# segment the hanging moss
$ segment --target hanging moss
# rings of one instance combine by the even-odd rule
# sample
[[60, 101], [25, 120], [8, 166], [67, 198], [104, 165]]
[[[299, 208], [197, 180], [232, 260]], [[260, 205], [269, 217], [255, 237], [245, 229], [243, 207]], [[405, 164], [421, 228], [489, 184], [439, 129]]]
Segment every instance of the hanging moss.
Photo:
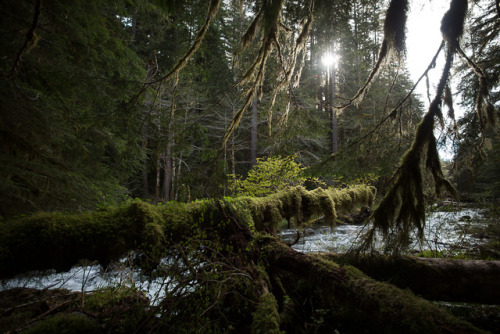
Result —
[[[271, 95], [273, 96], [271, 106], [268, 110], [268, 117], [272, 116], [272, 107], [279, 92], [288, 89], [295, 74], [295, 82], [298, 83], [304, 62], [305, 53], [303, 52], [313, 21], [313, 11], [314, 1], [309, 1], [309, 8], [307, 16], [304, 18], [302, 28], [297, 34], [291, 34], [290, 29], [285, 26], [281, 19], [281, 15], [285, 2], [284, 0], [265, 0], [262, 4], [254, 19], [241, 39], [239, 50], [233, 55], [235, 57], [242, 53], [255, 39], [259, 31], [262, 33], [258, 46], [259, 49], [251, 65], [246, 69], [244, 74], [238, 84], [240, 85], [250, 84], [245, 93], [245, 101], [242, 107], [236, 112], [223, 137], [222, 144], [225, 145], [230, 136], [238, 126], [246, 109], [247, 109], [258, 95], [259, 87], [263, 86], [268, 58], [274, 50], [278, 53], [277, 58], [282, 60], [278, 72], [278, 83], [272, 90]], [[280, 43], [279, 35], [290, 36], [287, 38], [296, 38], [289, 43], [295, 42], [291, 55], [287, 56], [282, 53], [283, 48]], [[297, 66], [297, 60], [301, 51], [303, 56], [302, 63]], [[269, 132], [272, 130], [269, 126]]]
[[335, 207], [338, 214], [346, 214], [350, 212], [354, 209], [359, 206], [371, 206], [375, 200], [376, 190], [374, 187], [363, 185], [361, 185], [354, 188], [336, 189], [330, 189], [331, 195], [335, 203]]
[[406, 28], [407, 14], [409, 7], [408, 0], [392, 0], [390, 4], [386, 14], [386, 18], [384, 22], [384, 39], [387, 40], [391, 47], [399, 56], [403, 54], [406, 50]]
[[338, 109], [343, 110], [352, 104], [359, 105], [362, 101], [371, 84], [377, 77], [384, 65], [387, 64], [393, 55], [400, 57], [404, 54], [405, 50], [407, 13], [409, 8], [409, 4], [408, 0], [391, 0], [386, 15], [384, 22], [384, 39], [379, 51], [377, 63], [374, 66], [365, 83], [358, 91], [354, 97], [345, 105]]
[[459, 41], [462, 36], [464, 28], [464, 24], [467, 12], [468, 6], [468, 0], [452, 0], [450, 5], [450, 9], [446, 12], [441, 22], [441, 31], [445, 40], [446, 40], [449, 52], [454, 53], [459, 45]]
[[[443, 123], [443, 117], [441, 109], [444, 94], [448, 81], [456, 48], [449, 47], [444, 68], [433, 100], [430, 105], [428, 110], [417, 128], [416, 135], [411, 147], [404, 155], [398, 169], [393, 177], [394, 181], [389, 190], [375, 210], [373, 216], [373, 228], [365, 236], [365, 241], [361, 249], [371, 248], [375, 239], [374, 229], [380, 230], [386, 239], [386, 251], [397, 253], [408, 246], [410, 233], [416, 227], [418, 235], [422, 241], [425, 222], [425, 205], [423, 183], [423, 172], [420, 166], [424, 163], [433, 176], [436, 193], [439, 195], [443, 190], [458, 199], [457, 191], [444, 177], [439, 159], [436, 140], [434, 135], [435, 119]], [[445, 16], [452, 12], [453, 7]], [[458, 1], [452, 1], [452, 8], [454, 3]]]
[[166, 75], [155, 82], [161, 82], [169, 80], [177, 76], [179, 72], [183, 69], [193, 55], [197, 52], [201, 45], [210, 26], [211, 22], [216, 15], [222, 1], [220, 0], [212, 0], [210, 3], [204, 24], [203, 24], [198, 32], [194, 42], [188, 52], [180, 59], [178, 61], [174, 68]]
[[324, 217], [325, 223], [333, 227], [337, 218], [337, 212], [344, 214], [349, 212], [359, 206], [372, 204], [374, 200], [376, 191], [374, 187], [364, 185], [360, 185], [355, 187], [343, 189], [326, 189], [319, 188], [309, 191], [302, 187], [296, 187], [281, 191], [273, 195], [263, 198], [245, 197], [240, 200], [245, 202], [250, 211], [258, 231], [265, 231], [276, 232], [281, 221], [285, 219], [290, 221], [293, 217], [297, 227], [309, 221], [314, 217]]

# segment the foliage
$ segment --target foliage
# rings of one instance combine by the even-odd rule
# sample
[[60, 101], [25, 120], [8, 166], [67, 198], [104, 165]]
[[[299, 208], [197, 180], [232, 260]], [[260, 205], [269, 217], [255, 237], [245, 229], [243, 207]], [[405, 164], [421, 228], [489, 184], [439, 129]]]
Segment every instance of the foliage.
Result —
[[[482, 76], [478, 78], [477, 69], [471, 67], [469, 62], [464, 58], [460, 68], [457, 92], [463, 97], [460, 103], [466, 114], [458, 121], [456, 130], [451, 133], [459, 133], [454, 143], [455, 155], [452, 176], [460, 193], [490, 192], [488, 182], [483, 176], [478, 181], [479, 171], [484, 175], [488, 169], [495, 168], [494, 157], [498, 139], [498, 125], [491, 124], [485, 127], [488, 118], [498, 119], [499, 114], [498, 105], [500, 98], [498, 87], [500, 83], [500, 71], [499, 46], [498, 41], [500, 34], [500, 26], [498, 22], [498, 13], [493, 2], [489, 1], [480, 1], [474, 11], [470, 21], [470, 33], [463, 43], [464, 50], [479, 69]], [[487, 108], [490, 101], [495, 108]], [[495, 114], [487, 116], [488, 110]], [[496, 178], [491, 173], [487, 178], [491, 177]]]
[[479, 168], [478, 173], [477, 187], [482, 193], [482, 195], [494, 201], [498, 201], [500, 197], [500, 142], [498, 139], [492, 148], [488, 153], [483, 165]]
[[243, 180], [239, 177], [233, 174], [228, 176], [231, 182], [229, 187], [235, 195], [246, 196], [254, 196], [259, 197], [266, 196], [291, 187], [303, 185], [307, 178], [303, 176], [303, 172], [306, 168], [295, 162], [296, 154], [283, 158], [279, 155], [275, 157], [263, 158], [258, 158], [256, 163], [248, 173], [247, 177]]
[[[51, 1], [38, 7], [32, 2], [6, 1], [2, 2], [1, 23], [2, 37], [0, 41], [4, 56], [0, 59], [1, 81], [0, 99], [3, 109], [0, 118], [1, 144], [0, 163], [0, 214], [8, 215], [31, 210], [62, 208], [93, 208], [97, 202], [117, 202], [128, 192], [122, 183], [131, 175], [141, 158], [134, 136], [135, 109], [126, 110], [122, 104], [137, 87], [137, 83], [144, 76], [142, 61], [130, 48], [117, 13], [125, 7], [125, 1], [107, 1], [93, 0], [83, 2]], [[25, 33], [31, 24], [34, 29], [32, 41]], [[25, 41], [29, 48], [23, 48]]]

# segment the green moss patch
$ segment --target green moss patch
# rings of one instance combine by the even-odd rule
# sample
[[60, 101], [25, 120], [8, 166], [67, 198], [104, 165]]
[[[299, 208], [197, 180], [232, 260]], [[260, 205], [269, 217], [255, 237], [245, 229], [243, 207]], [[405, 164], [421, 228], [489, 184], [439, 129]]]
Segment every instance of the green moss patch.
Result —
[[105, 333], [99, 322], [81, 313], [76, 314], [63, 314], [45, 319], [37, 323], [32, 327], [22, 332], [28, 334], [51, 334], [55, 333], [64, 334], [72, 334]]
[[270, 293], [264, 293], [259, 299], [259, 305], [257, 306], [257, 310], [253, 313], [252, 330], [252, 334], [279, 334], [280, 317], [278, 311], [278, 306], [275, 297]]

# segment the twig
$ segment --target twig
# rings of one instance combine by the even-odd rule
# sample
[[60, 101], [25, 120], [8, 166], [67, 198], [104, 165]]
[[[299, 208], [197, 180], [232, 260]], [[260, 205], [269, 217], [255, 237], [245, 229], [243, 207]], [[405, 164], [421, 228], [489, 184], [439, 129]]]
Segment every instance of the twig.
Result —
[[18, 53], [15, 60], [9, 75], [12, 78], [17, 67], [21, 60], [23, 54], [28, 47], [29, 43], [34, 43], [35, 36], [34, 34], [35, 30], [37, 27], [39, 19], [41, 12], [42, 0], [37, 0], [33, 21], [30, 29], [27, 33], [26, 35], [26, 39], [22, 47]]
[[30, 306], [44, 301], [49, 300], [54, 298], [59, 297], [74, 295], [75, 293], [76, 292], [72, 292], [62, 295], [54, 295], [47, 298], [40, 299], [26, 303], [18, 305], [13, 306], [7, 309], [3, 310], [1, 314], [4, 315], [5, 315], [15, 310]]
[[68, 300], [64, 302], [60, 304], [59, 304], [43, 313], [35, 318], [30, 320], [21, 326], [17, 328], [13, 331], [15, 333], [20, 332], [25, 329], [32, 324], [36, 322], [41, 320], [60, 308], [64, 306], [73, 302], [73, 300]]

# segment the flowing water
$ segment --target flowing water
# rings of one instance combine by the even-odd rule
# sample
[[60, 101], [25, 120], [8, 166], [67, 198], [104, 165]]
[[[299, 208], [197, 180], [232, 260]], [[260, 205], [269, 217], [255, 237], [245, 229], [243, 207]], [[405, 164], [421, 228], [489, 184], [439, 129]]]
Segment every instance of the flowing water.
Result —
[[[77, 266], [67, 272], [59, 273], [54, 272], [46, 273], [34, 273], [23, 275], [7, 280], [0, 281], [0, 291], [17, 287], [42, 288], [62, 288], [77, 291], [82, 291], [90, 292], [102, 287], [125, 285], [130, 286], [132, 285], [145, 292], [152, 301], [159, 300], [169, 286], [174, 286], [175, 282], [168, 277], [151, 280], [142, 275], [140, 270], [134, 269], [129, 258], [124, 258], [114, 266], [104, 271], [100, 265], [91, 264], [86, 266]], [[471, 229], [474, 224], [478, 224], [481, 220], [481, 212], [477, 209], [461, 209], [460, 211], [450, 212], [431, 212], [427, 217], [424, 242], [420, 244], [416, 241], [410, 247], [416, 251], [427, 250], [441, 251], [456, 247], [469, 248], [482, 243], [481, 239], [471, 235]], [[364, 226], [357, 225], [340, 225], [332, 229], [328, 227], [320, 227], [308, 228], [301, 230], [301, 237], [298, 243], [292, 247], [298, 251], [305, 252], [327, 251], [338, 252], [345, 252], [355, 243]], [[296, 229], [288, 229], [280, 232], [280, 237], [285, 241], [293, 241], [298, 233]]]
[[[424, 233], [424, 240], [421, 244], [416, 235], [413, 235], [410, 250], [417, 251], [427, 250], [438, 251], [443, 251], [452, 248], [464, 248], [473, 246], [477, 244], [481, 244], [482, 240], [473, 236], [471, 232], [473, 226], [481, 221], [482, 215], [479, 209], [466, 208], [458, 211], [446, 212], [437, 211], [428, 213]], [[338, 252], [344, 252], [350, 249], [358, 240], [362, 233], [364, 228], [366, 231], [370, 226], [364, 227], [360, 225], [340, 225], [333, 228], [323, 226], [304, 229], [300, 231], [302, 236], [297, 244], [292, 246], [295, 250], [303, 252], [319, 252], [323, 251]], [[296, 229], [282, 230], [280, 235], [283, 240], [287, 242], [293, 241], [296, 237], [297, 233]], [[377, 247], [381, 248], [384, 246], [380, 243]]]

